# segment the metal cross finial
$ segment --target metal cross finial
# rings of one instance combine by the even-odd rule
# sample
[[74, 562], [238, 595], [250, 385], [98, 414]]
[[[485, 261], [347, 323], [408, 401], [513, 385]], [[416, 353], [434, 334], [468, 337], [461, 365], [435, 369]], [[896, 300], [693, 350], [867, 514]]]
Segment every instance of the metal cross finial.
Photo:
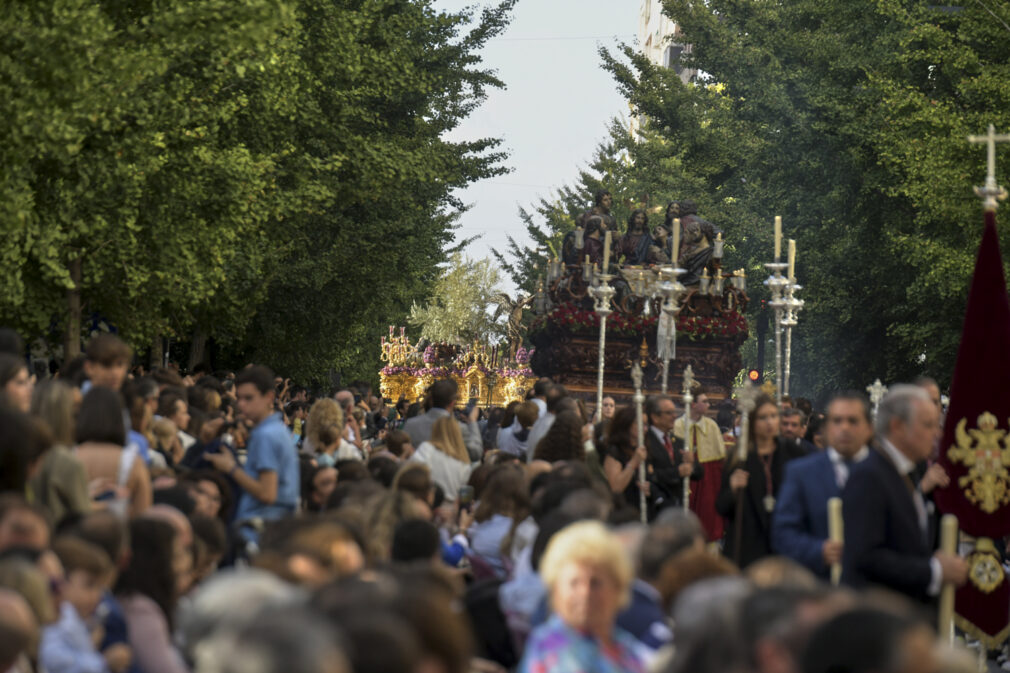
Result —
[[685, 368], [682, 376], [683, 386], [683, 391], [685, 398], [692, 396], [692, 391], [697, 382], [694, 376], [692, 367], [689, 363]]
[[999, 201], [1004, 199], [1008, 196], [1006, 190], [999, 186], [996, 181], [995, 170], [995, 146], [997, 142], [1010, 142], [1010, 134], [996, 134], [994, 125], [990, 124], [986, 135], [982, 136], [974, 135], [969, 135], [967, 139], [970, 143], [987, 144], [987, 175], [984, 187], [975, 187], [975, 193], [983, 200], [985, 211], [996, 211]]
[[871, 402], [873, 406], [873, 416], [876, 417], [877, 411], [880, 403], [884, 398], [889, 389], [884, 385], [878, 377], [874, 382], [874, 383], [866, 388]]
[[749, 416], [754, 410], [757, 397], [760, 393], [759, 389], [746, 383], [734, 391], [737, 401], [737, 406], [738, 410], [741, 414], [740, 427], [740, 432], [737, 449], [738, 460], [742, 461], [746, 459], [749, 441], [748, 433], [749, 425]]
[[866, 389], [870, 396], [870, 400], [874, 405], [878, 405], [880, 401], [882, 401], [888, 390], [887, 386], [884, 385], [878, 377], [872, 385], [868, 386]]

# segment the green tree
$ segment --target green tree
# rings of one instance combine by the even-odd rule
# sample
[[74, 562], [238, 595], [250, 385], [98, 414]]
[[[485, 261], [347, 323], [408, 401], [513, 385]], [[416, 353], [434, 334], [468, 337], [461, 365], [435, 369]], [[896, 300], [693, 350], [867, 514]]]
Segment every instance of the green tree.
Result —
[[269, 56], [256, 51], [288, 18], [283, 4], [266, 0], [157, 3], [142, 9], [133, 3], [68, 1], [13, 4], [0, 20], [0, 38], [6, 58], [0, 63], [2, 164], [0, 223], [4, 234], [0, 249], [4, 270], [0, 317], [34, 336], [55, 324], [63, 334], [67, 358], [79, 351], [82, 317], [95, 312], [118, 326], [137, 345], [188, 321], [192, 308], [224, 285], [227, 267], [235, 261], [231, 242], [256, 229], [272, 214], [267, 200], [270, 158], [253, 154], [239, 144], [223, 142], [219, 129], [231, 122], [244, 99], [229, 86], [244, 69], [269, 67]]
[[683, 186], [700, 205], [702, 214], [724, 226], [750, 276], [752, 297], [764, 299], [761, 264], [771, 256], [771, 217], [783, 214], [787, 236], [797, 239], [800, 251], [798, 272], [807, 304], [795, 336], [794, 391], [822, 396], [837, 388], [861, 387], [877, 376], [896, 381], [925, 371], [949, 383], [974, 253], [980, 236], [978, 204], [968, 188], [981, 180], [981, 153], [965, 144], [964, 136], [993, 122], [1008, 125], [1010, 45], [1005, 27], [979, 5], [967, 5], [958, 13], [893, 0], [822, 3], [810, 0], [781, 4], [742, 3], [737, 0], [667, 0], [664, 7], [693, 48], [685, 64], [705, 74], [701, 80], [685, 86], [672, 71], [654, 67], [629, 47], [619, 56], [603, 53], [604, 62], [631, 103], [646, 116], [647, 140], [628, 149], [634, 169], [654, 170], [656, 158], [668, 163], [667, 183]]
[[480, 12], [438, 13], [428, 0], [385, 0], [370, 2], [303, 0], [299, 3], [295, 58], [301, 63], [294, 86], [300, 93], [296, 118], [283, 132], [295, 149], [285, 162], [286, 178], [298, 189], [302, 208], [285, 216], [276, 238], [285, 246], [276, 276], [239, 351], [253, 359], [269, 362], [303, 380], [320, 380], [331, 367], [355, 378], [373, 378], [379, 367], [377, 344], [385, 325], [405, 319], [413, 302], [425, 300], [453, 241], [456, 220], [463, 207], [451, 193], [472, 181], [505, 172], [497, 138], [453, 143], [445, 138], [484, 98], [488, 88], [504, 86], [491, 71], [480, 67], [479, 48], [506, 27], [514, 0], [508, 0]]
[[410, 310], [409, 323], [421, 328], [421, 337], [436, 343], [450, 343], [460, 345], [496, 343], [503, 335], [503, 326], [495, 320], [490, 310], [496, 303], [501, 290], [501, 275], [490, 259], [473, 260], [459, 253], [455, 253], [441, 276], [432, 286], [430, 300], [424, 305], [413, 304]]

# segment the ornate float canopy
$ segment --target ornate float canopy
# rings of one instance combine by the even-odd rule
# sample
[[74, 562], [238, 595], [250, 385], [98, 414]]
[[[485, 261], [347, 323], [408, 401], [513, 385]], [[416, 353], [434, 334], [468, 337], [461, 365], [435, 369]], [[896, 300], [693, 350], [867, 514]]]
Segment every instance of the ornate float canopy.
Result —
[[468, 347], [445, 344], [423, 344], [422, 340], [412, 346], [406, 335], [406, 328], [400, 326], [399, 333], [391, 325], [389, 336], [381, 338], [382, 360], [386, 364], [380, 372], [380, 388], [382, 396], [394, 402], [402, 398], [412, 402], [421, 400], [425, 392], [436, 380], [448, 378], [454, 379], [459, 387], [459, 404], [464, 405], [475, 398], [479, 407], [504, 406], [513, 401], [522, 401], [537, 379], [528, 365], [532, 352], [520, 347], [512, 360], [497, 347], [476, 343]]

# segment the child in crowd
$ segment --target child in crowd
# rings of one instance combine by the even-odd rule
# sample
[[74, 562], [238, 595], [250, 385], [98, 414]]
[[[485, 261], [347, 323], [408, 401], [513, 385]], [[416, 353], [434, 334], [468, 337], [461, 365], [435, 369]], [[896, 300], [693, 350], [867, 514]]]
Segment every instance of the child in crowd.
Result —
[[130, 648], [124, 645], [111, 646], [101, 655], [94, 644], [102, 639], [101, 629], [91, 632], [87, 623], [94, 615], [111, 576], [112, 565], [107, 556], [100, 548], [76, 538], [66, 537], [55, 540], [53, 548], [64, 567], [65, 574], [59, 620], [44, 628], [40, 646], [40, 663], [43, 670], [64, 673], [120, 673], [129, 667], [131, 660]]

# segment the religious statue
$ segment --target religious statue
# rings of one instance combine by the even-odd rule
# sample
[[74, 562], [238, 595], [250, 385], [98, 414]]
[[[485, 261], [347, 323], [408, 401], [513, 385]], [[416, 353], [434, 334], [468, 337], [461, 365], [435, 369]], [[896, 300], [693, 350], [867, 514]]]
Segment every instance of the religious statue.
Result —
[[[612, 202], [612, 196], [609, 191], [599, 190], [595, 195], [593, 208], [579, 215], [576, 219], [576, 230], [567, 233], [562, 243], [562, 261], [566, 266], [581, 265], [584, 261], [586, 254], [590, 255], [590, 263], [602, 263], [603, 238], [607, 230], [615, 231], [616, 227], [616, 220], [610, 213]], [[583, 247], [579, 245], [578, 229], [582, 229]], [[589, 237], [595, 238], [596, 244], [588, 244]], [[593, 232], [598, 232], [594, 237]]]
[[616, 230], [616, 220], [611, 214], [611, 210], [613, 199], [609, 191], [605, 190], [600, 190], [596, 192], [594, 199], [594, 207], [580, 215], [576, 222], [577, 227], [587, 228], [588, 220], [592, 218], [599, 218], [600, 222], [600, 226], [603, 231], [612, 230]]
[[495, 323], [501, 315], [507, 313], [508, 317], [506, 328], [507, 336], [510, 346], [510, 360], [515, 360], [516, 354], [523, 341], [523, 329], [522, 322], [523, 312], [533, 300], [533, 296], [523, 296], [513, 299], [506, 294], [500, 292], [497, 296], [498, 307], [494, 315]]
[[656, 245], [650, 233], [648, 226], [648, 217], [645, 210], [639, 209], [633, 211], [628, 220], [627, 231], [619, 240], [617, 244], [617, 258], [624, 257], [624, 265], [650, 265], [663, 263], [669, 259]]
[[674, 218], [680, 218], [681, 231], [680, 246], [677, 257], [677, 264], [687, 272], [680, 278], [680, 282], [686, 286], [698, 284], [706, 269], [711, 273], [715, 271], [712, 265], [713, 248], [712, 244], [717, 234], [722, 233], [714, 224], [698, 216], [696, 205], [690, 200], [672, 202], [667, 209], [667, 226], [672, 230]]

